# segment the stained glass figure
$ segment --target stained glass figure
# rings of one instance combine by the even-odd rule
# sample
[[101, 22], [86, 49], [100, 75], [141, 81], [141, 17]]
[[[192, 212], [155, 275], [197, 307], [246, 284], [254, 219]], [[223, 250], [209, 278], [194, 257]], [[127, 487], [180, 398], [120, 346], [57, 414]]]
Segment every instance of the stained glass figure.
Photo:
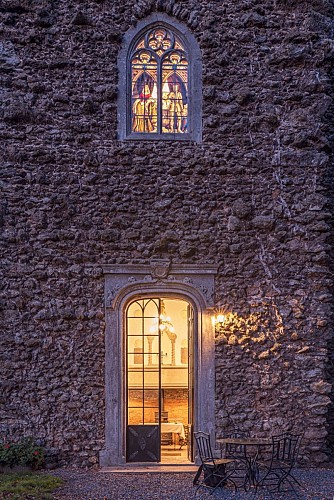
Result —
[[131, 130], [135, 133], [157, 133], [162, 134], [166, 133], [181, 134], [187, 133], [188, 113], [188, 62], [186, 52], [180, 39], [171, 31], [163, 27], [156, 27], [147, 32], [137, 43], [131, 57], [131, 97], [132, 101], [131, 110]]

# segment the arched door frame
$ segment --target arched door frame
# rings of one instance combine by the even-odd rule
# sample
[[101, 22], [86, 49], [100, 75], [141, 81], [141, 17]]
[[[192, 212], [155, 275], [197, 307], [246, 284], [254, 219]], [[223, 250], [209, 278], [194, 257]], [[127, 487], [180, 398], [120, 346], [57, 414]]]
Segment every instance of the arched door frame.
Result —
[[215, 428], [214, 418], [215, 398], [214, 327], [212, 321], [213, 295], [214, 276], [217, 270], [216, 266], [192, 266], [172, 265], [166, 261], [156, 261], [150, 265], [104, 266], [105, 276], [106, 324], [105, 339], [105, 447], [100, 453], [100, 466], [120, 465], [126, 463], [125, 452], [126, 421], [125, 417], [126, 387], [125, 358], [125, 339], [126, 309], [130, 302], [143, 297], [162, 297], [179, 298], [189, 302], [194, 310], [194, 430], [203, 430], [210, 433], [214, 438]]

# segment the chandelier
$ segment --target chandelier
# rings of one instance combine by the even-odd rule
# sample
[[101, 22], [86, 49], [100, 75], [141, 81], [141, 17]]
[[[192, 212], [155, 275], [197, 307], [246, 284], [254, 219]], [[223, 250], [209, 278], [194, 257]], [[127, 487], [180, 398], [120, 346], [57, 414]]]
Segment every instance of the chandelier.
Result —
[[175, 330], [171, 321], [170, 317], [166, 315], [165, 305], [163, 300], [161, 300], [161, 313], [159, 317], [159, 329], [161, 332], [161, 334], [166, 333], [170, 339], [169, 335], [175, 333]]
[[175, 330], [170, 317], [166, 315], [165, 305], [163, 300], [161, 300], [161, 313], [159, 317], [159, 329], [162, 336], [165, 332], [171, 342], [171, 365], [175, 367], [175, 343], [177, 336], [175, 333]]

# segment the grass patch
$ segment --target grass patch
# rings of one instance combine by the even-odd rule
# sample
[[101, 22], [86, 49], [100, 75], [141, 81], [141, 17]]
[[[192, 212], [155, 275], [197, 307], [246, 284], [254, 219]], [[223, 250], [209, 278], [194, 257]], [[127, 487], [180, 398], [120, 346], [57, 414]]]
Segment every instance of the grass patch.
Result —
[[52, 498], [51, 494], [55, 489], [63, 484], [63, 482], [60, 478], [49, 475], [36, 473], [16, 473], [14, 474], [0, 474], [0, 499], [22, 500], [30, 496], [36, 499], [45, 499]]

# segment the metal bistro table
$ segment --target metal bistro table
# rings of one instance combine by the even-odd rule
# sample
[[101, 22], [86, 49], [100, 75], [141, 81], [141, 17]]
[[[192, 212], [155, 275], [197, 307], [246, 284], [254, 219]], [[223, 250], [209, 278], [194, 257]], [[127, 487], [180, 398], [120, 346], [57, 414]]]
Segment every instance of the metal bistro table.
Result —
[[[243, 456], [234, 457], [239, 459], [245, 464], [246, 468], [244, 480], [244, 488], [246, 492], [252, 486], [256, 487], [257, 483], [258, 475], [258, 469], [257, 460], [259, 452], [262, 447], [268, 447], [272, 446], [272, 439], [254, 438], [236, 438], [232, 437], [230, 438], [220, 438], [216, 440], [217, 443], [237, 446], [241, 450], [243, 450]], [[230, 455], [233, 459], [233, 455], [234, 454], [230, 454]]]

